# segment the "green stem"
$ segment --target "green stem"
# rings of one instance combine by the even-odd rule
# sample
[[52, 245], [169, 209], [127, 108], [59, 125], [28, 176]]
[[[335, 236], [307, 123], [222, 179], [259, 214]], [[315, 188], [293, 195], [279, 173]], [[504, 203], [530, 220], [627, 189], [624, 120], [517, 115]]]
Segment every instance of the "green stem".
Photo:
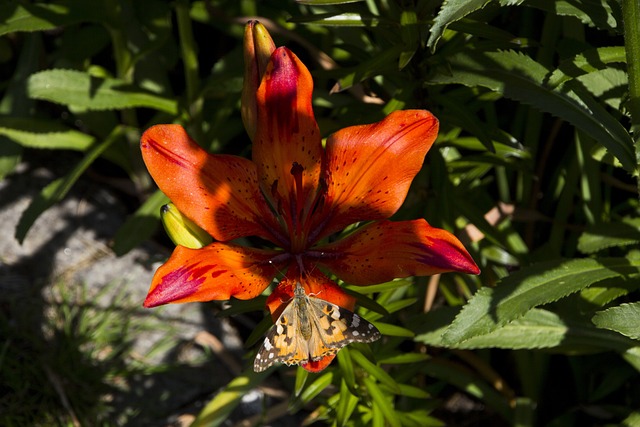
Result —
[[[114, 8], [110, 10], [110, 14], [107, 27], [112, 41], [117, 77], [129, 83], [133, 82], [134, 70], [135, 70], [133, 54], [128, 46], [127, 37], [124, 27], [122, 16], [126, 12], [122, 10], [126, 6], [121, 1], [117, 1]], [[131, 168], [130, 175], [138, 194], [142, 194], [151, 187], [151, 182], [144, 166], [140, 152], [139, 145], [140, 132], [132, 129], [138, 129], [138, 122], [136, 114], [133, 109], [125, 109], [121, 111], [121, 120], [127, 129], [125, 135], [131, 156], [130, 155]]]
[[[622, 0], [622, 6], [624, 25], [624, 35], [629, 84], [629, 110], [631, 114], [631, 130], [635, 143], [636, 160], [640, 165], [640, 0]], [[638, 183], [640, 194], [640, 177]]]
[[178, 0], [176, 3], [176, 12], [177, 24], [179, 33], [182, 58], [185, 76], [187, 97], [186, 102], [190, 108], [192, 104], [198, 98], [199, 74], [198, 68], [197, 49], [193, 34], [190, 15], [190, 5], [188, 0]]

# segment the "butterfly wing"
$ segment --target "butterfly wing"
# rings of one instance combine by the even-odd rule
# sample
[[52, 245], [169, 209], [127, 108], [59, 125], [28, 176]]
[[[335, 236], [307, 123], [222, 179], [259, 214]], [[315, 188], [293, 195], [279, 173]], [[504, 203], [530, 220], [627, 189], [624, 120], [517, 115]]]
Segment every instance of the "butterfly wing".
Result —
[[372, 342], [380, 338], [380, 333], [374, 325], [352, 312], [333, 303], [309, 296], [309, 304], [312, 309], [311, 317], [314, 330], [308, 345], [312, 360], [318, 360], [325, 356], [337, 353], [338, 350], [352, 342]]
[[258, 352], [254, 361], [254, 372], [261, 372], [267, 369], [275, 363], [284, 363], [288, 365], [297, 364], [307, 361], [309, 357], [308, 341], [304, 340], [299, 332], [299, 327], [298, 302], [295, 298], [284, 310], [274, 325], [269, 331], [261, 347]]

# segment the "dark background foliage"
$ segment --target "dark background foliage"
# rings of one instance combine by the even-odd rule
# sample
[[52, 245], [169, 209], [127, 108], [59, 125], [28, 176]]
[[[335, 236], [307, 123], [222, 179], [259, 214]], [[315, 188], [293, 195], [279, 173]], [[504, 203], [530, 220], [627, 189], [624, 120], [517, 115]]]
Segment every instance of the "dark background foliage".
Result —
[[[353, 346], [341, 351], [335, 365], [317, 376], [282, 368], [268, 381], [286, 395], [281, 404], [266, 403], [252, 423], [284, 423], [283, 413], [297, 413], [309, 422], [348, 425], [635, 425], [639, 422], [640, 308], [638, 301], [639, 244], [637, 138], [640, 96], [640, 6], [637, 1], [402, 1], [398, 0], [269, 2], [261, 1], [62, 0], [49, 2], [5, 1], [0, 6], [0, 176], [6, 189], [20, 174], [36, 180], [39, 166], [50, 172], [21, 214], [14, 233], [18, 242], [33, 232], [43, 214], [86, 183], [110, 191], [129, 218], [110, 237], [109, 250], [121, 257], [150, 239], [170, 248], [171, 244], [159, 228], [159, 208], [168, 201], [154, 186], [141, 161], [138, 144], [141, 132], [155, 123], [181, 123], [202, 146], [213, 152], [249, 156], [250, 148], [239, 114], [242, 79], [242, 38], [244, 22], [256, 17], [266, 25], [278, 45], [287, 45], [310, 67], [315, 83], [314, 108], [323, 136], [346, 126], [377, 121], [396, 109], [426, 108], [440, 119], [441, 132], [396, 219], [424, 218], [459, 235], [483, 271], [479, 277], [452, 274], [428, 278], [414, 278], [358, 289], [364, 315], [378, 325], [386, 337], [370, 347]], [[120, 395], [119, 381], [155, 369], [130, 363], [129, 346], [139, 332], [117, 333], [111, 313], [64, 297], [64, 291], [47, 318], [41, 309], [28, 321], [8, 296], [0, 309], [4, 342], [0, 356], [0, 413], [6, 425], [135, 424], [135, 407], [116, 416], [113, 401], [103, 397]], [[265, 383], [265, 378], [244, 370], [219, 395], [215, 389], [192, 399], [209, 404], [183, 410], [197, 417], [193, 425], [222, 425], [245, 393]], [[54, 330], [46, 338], [65, 349], [47, 377], [31, 365], [43, 327]], [[245, 315], [258, 322], [262, 300], [243, 304], [234, 301], [224, 314]], [[238, 326], [248, 345], [257, 342], [268, 322], [254, 331]], [[27, 389], [24, 379], [46, 385]], [[70, 366], [92, 366], [91, 371], [74, 371]], [[8, 261], [0, 260], [5, 271], [16, 267]], [[108, 346], [110, 357], [95, 355]]]

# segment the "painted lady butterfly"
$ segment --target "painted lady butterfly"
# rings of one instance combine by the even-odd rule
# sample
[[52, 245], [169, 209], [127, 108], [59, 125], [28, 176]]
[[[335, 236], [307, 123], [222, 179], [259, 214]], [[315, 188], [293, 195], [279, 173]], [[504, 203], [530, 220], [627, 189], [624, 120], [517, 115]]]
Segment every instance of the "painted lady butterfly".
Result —
[[294, 296], [291, 302], [284, 310], [267, 335], [254, 361], [254, 371], [259, 372], [263, 371], [275, 363], [280, 362], [287, 365], [302, 364], [319, 360], [325, 356], [335, 354], [343, 347], [352, 342], [372, 342], [380, 338], [380, 333], [376, 327], [356, 314], [333, 303], [307, 295], [302, 285], [297, 282], [294, 292]]

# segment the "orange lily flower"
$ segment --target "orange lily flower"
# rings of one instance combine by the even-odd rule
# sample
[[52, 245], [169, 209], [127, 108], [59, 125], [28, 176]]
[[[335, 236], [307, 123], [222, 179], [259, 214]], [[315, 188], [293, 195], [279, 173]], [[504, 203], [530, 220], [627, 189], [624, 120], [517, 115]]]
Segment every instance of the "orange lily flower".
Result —
[[[298, 280], [312, 293], [323, 299], [352, 310], [356, 301], [320, 271], [328, 271], [349, 284], [370, 285], [398, 278], [455, 271], [476, 274], [480, 270], [458, 239], [447, 231], [432, 227], [423, 219], [395, 222], [387, 221], [403, 203], [413, 179], [421, 168], [426, 154], [437, 136], [438, 120], [425, 110], [396, 111], [377, 123], [346, 128], [329, 136], [324, 147], [312, 108], [312, 79], [308, 70], [289, 49], [282, 47], [273, 50], [255, 95], [255, 107], [248, 128], [253, 137], [252, 160], [230, 155], [209, 154], [193, 141], [180, 125], [158, 125], [146, 130], [141, 139], [141, 149], [146, 166], [158, 186], [183, 214], [213, 237], [213, 242], [198, 250], [177, 246], [170, 258], [155, 273], [144, 307], [153, 307], [167, 303], [254, 298], [262, 293], [280, 270], [288, 272], [266, 302], [274, 320], [293, 296], [293, 286]], [[269, 244], [267, 249], [238, 244], [233, 240], [254, 235]], [[348, 226], [360, 222], [368, 222], [345, 237], [332, 241], [327, 239]], [[322, 370], [334, 356], [303, 365], [308, 371]]]

